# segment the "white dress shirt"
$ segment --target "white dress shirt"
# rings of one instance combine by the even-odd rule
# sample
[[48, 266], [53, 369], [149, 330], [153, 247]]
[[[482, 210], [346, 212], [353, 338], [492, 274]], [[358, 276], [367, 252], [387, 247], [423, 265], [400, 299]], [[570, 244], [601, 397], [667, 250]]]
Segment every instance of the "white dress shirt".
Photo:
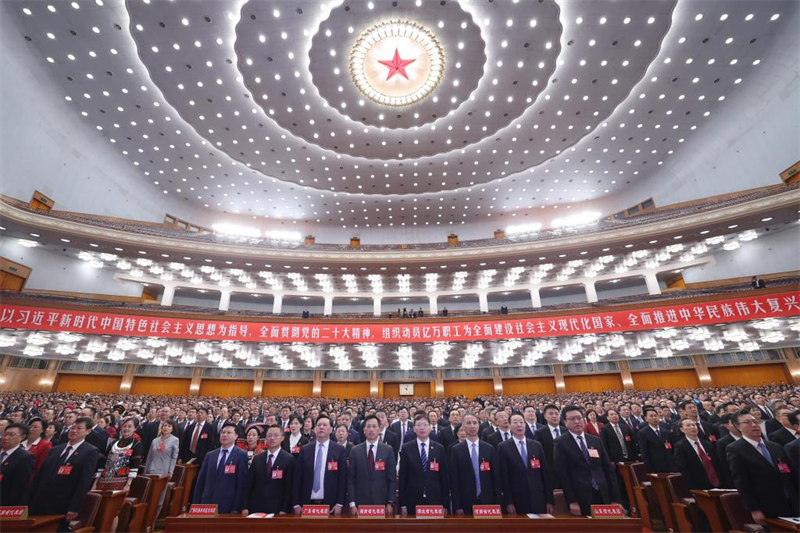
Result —
[[65, 463], [85, 441], [83, 440], [80, 441], [73, 445], [68, 442], [67, 443], [67, 447], [65, 447], [65, 449], [71, 447], [71, 449], [64, 459]]

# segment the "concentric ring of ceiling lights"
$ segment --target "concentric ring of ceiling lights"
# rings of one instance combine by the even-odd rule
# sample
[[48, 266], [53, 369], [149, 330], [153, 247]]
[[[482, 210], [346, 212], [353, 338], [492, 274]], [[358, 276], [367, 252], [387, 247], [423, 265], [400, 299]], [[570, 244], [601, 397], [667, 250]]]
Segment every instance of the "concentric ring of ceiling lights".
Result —
[[444, 73], [445, 61], [444, 51], [435, 35], [422, 25], [409, 21], [387, 21], [373, 26], [361, 35], [351, 50], [349, 62], [351, 76], [358, 89], [369, 99], [379, 104], [398, 107], [412, 105], [429, 96], [439, 84]]

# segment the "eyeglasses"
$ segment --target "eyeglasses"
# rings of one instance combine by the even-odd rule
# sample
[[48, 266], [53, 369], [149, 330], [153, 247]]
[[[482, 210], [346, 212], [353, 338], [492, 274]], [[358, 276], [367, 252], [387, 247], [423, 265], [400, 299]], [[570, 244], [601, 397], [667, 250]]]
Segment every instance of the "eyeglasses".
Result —
[[566, 421], [573, 422], [581, 421], [585, 418], [582, 416], [573, 416], [571, 417], [565, 417]]

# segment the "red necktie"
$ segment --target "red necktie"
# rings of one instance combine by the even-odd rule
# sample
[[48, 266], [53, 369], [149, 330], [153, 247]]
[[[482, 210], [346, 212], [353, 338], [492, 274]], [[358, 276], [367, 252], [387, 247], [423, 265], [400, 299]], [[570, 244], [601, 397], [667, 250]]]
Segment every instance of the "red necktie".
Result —
[[192, 439], [190, 445], [190, 449], [191, 453], [195, 454], [197, 450], [197, 446], [201, 427], [202, 426], [198, 423], [193, 434]]
[[373, 449], [374, 445], [371, 444], [369, 448], [368, 459], [368, 466], [369, 472], [375, 471], [374, 470], [374, 454]]
[[268, 461], [266, 469], [267, 475], [267, 479], [271, 479], [271, 474], [273, 467], [273, 454], [269, 454]]
[[715, 487], [719, 487], [719, 479], [712, 464], [712, 462], [710, 458], [705, 452], [700, 444], [699, 440], [695, 441], [695, 446], [697, 447], [698, 453], [705, 469], [710, 483]]

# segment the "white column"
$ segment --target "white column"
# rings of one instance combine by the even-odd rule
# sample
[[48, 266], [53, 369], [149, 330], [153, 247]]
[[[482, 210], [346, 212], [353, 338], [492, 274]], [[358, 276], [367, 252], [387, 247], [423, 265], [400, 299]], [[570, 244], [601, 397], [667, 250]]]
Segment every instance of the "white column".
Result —
[[231, 291], [227, 290], [220, 291], [220, 296], [219, 311], [228, 311], [230, 303]]
[[433, 316], [438, 315], [438, 308], [437, 295], [429, 295], [429, 316]]
[[165, 306], [171, 306], [173, 303], [176, 286], [172, 285], [164, 285], [164, 289], [162, 295], [160, 305]]
[[661, 289], [657, 277], [656, 273], [646, 273], [644, 277], [647, 287], [649, 295], [657, 295], [661, 294]]
[[540, 293], [540, 289], [538, 287], [530, 289], [531, 303], [533, 308], [541, 308], [542, 306]]
[[275, 314], [281, 314], [282, 312], [282, 299], [283, 295], [281, 294], [274, 294], [273, 297], [273, 306], [272, 313]]
[[373, 296], [373, 314], [376, 318], [381, 316], [381, 304], [382, 298], [378, 296]]
[[597, 302], [598, 300], [597, 294], [594, 282], [584, 282], [584, 286], [588, 302], [591, 303]]
[[332, 314], [333, 296], [325, 296], [324, 299], [324, 308], [323, 315], [326, 316], [331, 316]]
[[480, 311], [484, 313], [488, 313], [489, 309], [488, 304], [488, 294], [486, 293], [478, 293], [479, 299], [479, 307]]

